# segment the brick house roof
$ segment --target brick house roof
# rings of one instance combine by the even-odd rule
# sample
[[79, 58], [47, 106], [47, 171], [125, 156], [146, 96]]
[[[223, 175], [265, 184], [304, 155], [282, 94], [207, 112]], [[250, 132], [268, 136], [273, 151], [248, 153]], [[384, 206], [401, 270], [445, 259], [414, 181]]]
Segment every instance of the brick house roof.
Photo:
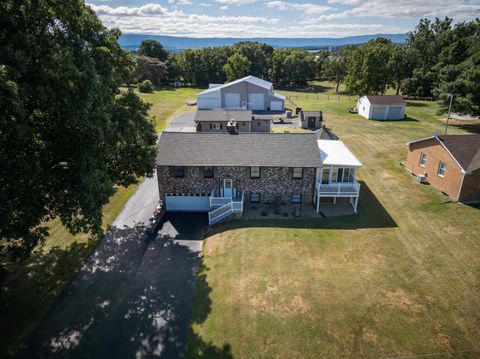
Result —
[[409, 142], [408, 144], [420, 142], [436, 138], [450, 154], [462, 169], [466, 172], [471, 172], [480, 169], [480, 135], [446, 135], [444, 136], [436, 135]]
[[231, 134], [227, 133], [163, 132], [159, 138], [157, 153], [157, 165], [164, 166], [254, 166], [287, 167], [321, 167], [321, 162], [317, 141], [316, 133], [245, 133]]

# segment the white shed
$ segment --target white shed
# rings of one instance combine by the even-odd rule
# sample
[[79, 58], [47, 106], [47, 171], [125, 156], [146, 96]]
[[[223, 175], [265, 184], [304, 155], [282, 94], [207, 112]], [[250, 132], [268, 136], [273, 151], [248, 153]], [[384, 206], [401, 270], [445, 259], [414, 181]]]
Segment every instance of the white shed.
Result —
[[406, 103], [402, 96], [397, 95], [373, 96], [367, 95], [360, 98], [357, 102], [358, 113], [365, 118], [373, 120], [400, 120], [404, 119], [405, 115]]

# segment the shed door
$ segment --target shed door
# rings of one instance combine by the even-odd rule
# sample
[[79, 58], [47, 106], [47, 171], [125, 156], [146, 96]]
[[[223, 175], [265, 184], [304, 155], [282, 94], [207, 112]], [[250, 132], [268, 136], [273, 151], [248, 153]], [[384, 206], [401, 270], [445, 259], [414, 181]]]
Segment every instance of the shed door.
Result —
[[281, 101], [271, 101], [270, 110], [273, 111], [282, 111], [283, 108], [282, 103]]
[[240, 94], [238, 93], [226, 93], [225, 96], [225, 107], [228, 108], [232, 109], [236, 109], [240, 108]]
[[375, 106], [377, 107], [372, 107], [372, 114], [371, 118], [375, 120], [382, 120], [386, 119], [386, 107]]
[[389, 107], [388, 115], [388, 119], [397, 120], [399, 120], [403, 118], [403, 107]]
[[255, 110], [265, 110], [264, 101], [264, 94], [262, 93], [250, 93], [248, 97], [249, 97], [248, 104], [248, 109]]

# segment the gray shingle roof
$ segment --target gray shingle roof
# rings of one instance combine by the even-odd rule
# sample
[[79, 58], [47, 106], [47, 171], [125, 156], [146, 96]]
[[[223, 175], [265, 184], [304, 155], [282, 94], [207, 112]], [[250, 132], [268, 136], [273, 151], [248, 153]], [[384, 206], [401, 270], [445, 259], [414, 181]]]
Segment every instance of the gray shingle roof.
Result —
[[169, 132], [163, 132], [160, 137], [157, 149], [157, 165], [162, 166], [252, 166], [287, 167], [320, 167], [321, 162], [316, 133], [286, 133], [282, 134], [266, 133], [244, 133], [236, 134]]
[[196, 122], [202, 122], [209, 121], [217, 122], [221, 121], [226, 122], [231, 120], [235, 120], [238, 122], [247, 122], [252, 120], [252, 110], [197, 110], [194, 120]]

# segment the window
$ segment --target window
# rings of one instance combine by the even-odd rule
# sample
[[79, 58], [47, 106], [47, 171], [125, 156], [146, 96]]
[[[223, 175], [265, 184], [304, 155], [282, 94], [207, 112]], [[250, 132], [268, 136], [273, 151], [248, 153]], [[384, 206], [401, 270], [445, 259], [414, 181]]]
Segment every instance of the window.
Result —
[[253, 191], [250, 195], [250, 202], [253, 203], [260, 203], [260, 194], [258, 193], [253, 193]]
[[298, 194], [295, 194], [291, 196], [291, 202], [292, 204], [296, 204], [301, 203], [302, 197], [302, 196]]
[[213, 167], [209, 166], [210, 167], [203, 167], [203, 177], [206, 178], [213, 178], [213, 176], [214, 172]]
[[260, 126], [262, 124], [259, 122], [257, 122], [257, 126]]
[[303, 168], [299, 167], [294, 167], [293, 170], [293, 178], [295, 179], [299, 179], [303, 178]]
[[443, 177], [444, 177], [446, 170], [446, 164], [444, 162], [440, 161], [439, 164], [437, 172], [438, 176]]
[[332, 168], [332, 173], [331, 180], [332, 178], [331, 182], [333, 183], [336, 183], [337, 181], [338, 168], [334, 168], [336, 167]]
[[344, 169], [342, 168], [338, 168], [337, 177], [337, 182], [343, 182], [343, 177]]
[[419, 165], [422, 167], [425, 167], [427, 159], [427, 154], [426, 154], [422, 152], [421, 152], [419, 161]]
[[324, 168], [322, 171], [322, 184], [327, 184], [329, 183], [330, 169], [328, 168]]
[[350, 183], [354, 181], [354, 169], [352, 168], [345, 168], [344, 171], [343, 178], [342, 182], [345, 182]]
[[220, 123], [211, 123], [210, 125], [210, 129], [215, 130], [219, 130], [223, 128], [222, 124]]
[[185, 177], [185, 167], [175, 167], [174, 169], [174, 173], [175, 177], [179, 177], [181, 178]]
[[250, 177], [253, 178], [260, 178], [260, 167], [256, 166], [250, 168]]

